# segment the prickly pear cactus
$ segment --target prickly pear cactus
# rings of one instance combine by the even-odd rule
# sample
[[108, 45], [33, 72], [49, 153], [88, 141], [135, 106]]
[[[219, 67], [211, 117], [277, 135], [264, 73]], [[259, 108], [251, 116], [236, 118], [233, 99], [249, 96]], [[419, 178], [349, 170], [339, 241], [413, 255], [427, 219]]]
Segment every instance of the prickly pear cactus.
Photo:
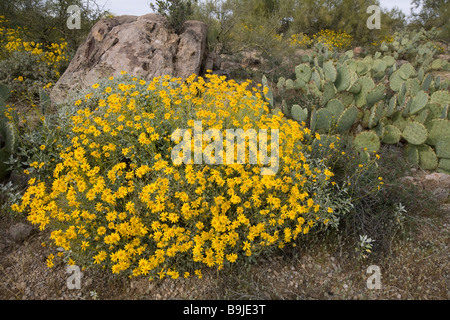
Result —
[[437, 91], [432, 94], [430, 101], [430, 103], [436, 103], [441, 105], [445, 105], [450, 104], [450, 92], [441, 90], [442, 91]]
[[442, 119], [432, 119], [428, 124], [428, 132], [429, 130], [428, 138], [426, 142], [431, 145], [435, 146], [440, 138], [446, 136], [450, 136], [450, 120]]
[[337, 72], [335, 67], [332, 61], [329, 60], [323, 64], [323, 68], [325, 79], [325, 80], [333, 82], [335, 82], [335, 81], [337, 77]]
[[417, 145], [419, 156], [419, 164], [422, 169], [429, 170], [433, 170], [437, 168], [438, 164], [438, 159], [435, 152], [434, 151], [430, 146], [426, 145], [419, 145], [418, 147]]
[[340, 100], [336, 99], [333, 99], [327, 102], [326, 109], [329, 111], [332, 118], [332, 122], [335, 124], [344, 110], [345, 109], [344, 105]]
[[436, 145], [436, 153], [439, 158], [445, 158], [450, 159], [450, 135], [446, 136], [443, 136], [438, 139]]
[[411, 115], [415, 114], [422, 110], [426, 105], [428, 102], [428, 98], [429, 100], [428, 94], [423, 91], [419, 91], [415, 96], [413, 99], [411, 107], [409, 111]]
[[314, 130], [320, 133], [328, 133], [331, 127], [332, 120], [332, 116], [330, 112], [325, 108], [322, 108], [317, 110], [316, 115], [316, 120]]
[[350, 86], [352, 82], [351, 74], [349, 68], [346, 64], [342, 64], [337, 67], [337, 74], [335, 82], [335, 85], [338, 92], [344, 91], [348, 89], [349, 89]]
[[419, 145], [424, 144], [428, 137], [428, 132], [425, 126], [422, 124], [418, 122], [411, 122], [407, 123], [402, 133], [403, 138], [409, 143], [416, 145]]
[[301, 123], [302, 122], [306, 122], [308, 117], [308, 111], [305, 107], [304, 109], [302, 108], [298, 105], [293, 105], [291, 109], [291, 114], [293, 119]]
[[366, 98], [367, 102], [367, 104], [371, 106], [372, 105], [377, 102], [384, 99], [385, 95], [385, 87], [382, 83], [368, 93]]
[[382, 142], [388, 144], [395, 144], [399, 142], [401, 138], [401, 132], [396, 126], [392, 125], [386, 125], [385, 128], [384, 133], [382, 138]]
[[[266, 77], [265, 74], [262, 78], [262, 83], [265, 91], [267, 91], [267, 93], [265, 93], [265, 97], [266, 99], [269, 103], [272, 109], [274, 106], [274, 99], [273, 95], [272, 90], [269, 85]], [[49, 96], [43, 95], [44, 99]], [[45, 95], [45, 92], [44, 93]]]
[[296, 78], [301, 80], [306, 83], [307, 83], [310, 81], [312, 74], [311, 68], [309, 65], [309, 63], [305, 63], [298, 65], [295, 69]]
[[380, 148], [381, 145], [380, 140], [377, 134], [373, 131], [364, 131], [360, 133], [354, 138], [353, 144], [354, 142], [354, 146], [357, 150], [361, 150], [369, 152], [377, 152]]
[[405, 150], [405, 154], [407, 161], [411, 164], [415, 165], [419, 165], [419, 153], [418, 146], [413, 145], [409, 144], [411, 145], [406, 145]]
[[344, 111], [338, 119], [336, 126], [336, 128], [337, 132], [342, 134], [348, 131], [356, 121], [358, 114], [358, 110], [355, 106], [351, 106]]
[[450, 159], [445, 158], [441, 158], [439, 161], [438, 168], [437, 172], [441, 172], [445, 173], [450, 174]]

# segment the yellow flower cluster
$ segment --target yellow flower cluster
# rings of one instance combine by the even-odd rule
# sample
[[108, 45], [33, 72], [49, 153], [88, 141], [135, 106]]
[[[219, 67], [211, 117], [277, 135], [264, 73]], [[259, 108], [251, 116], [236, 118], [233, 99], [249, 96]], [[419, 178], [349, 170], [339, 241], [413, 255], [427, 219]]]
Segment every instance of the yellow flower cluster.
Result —
[[344, 31], [339, 31], [337, 32], [333, 30], [324, 29], [310, 37], [305, 34], [293, 34], [289, 40], [289, 44], [292, 46], [306, 46], [314, 44], [321, 43], [326, 46], [329, 50], [346, 48], [350, 46], [353, 40], [353, 37]]
[[308, 36], [305, 34], [294, 34], [290, 37], [289, 41], [289, 45], [292, 46], [296, 46], [296, 45], [300, 46], [305, 47], [312, 44], [312, 39]]
[[333, 30], [326, 29], [322, 30], [313, 36], [314, 41], [317, 43], [321, 43], [326, 46], [331, 50], [334, 49], [341, 49], [345, 48], [350, 47], [353, 40], [353, 37], [344, 31], [339, 31], [337, 32]]
[[[297, 123], [282, 116], [269, 114], [260, 86], [252, 86], [251, 81], [240, 83], [209, 74], [204, 77], [191, 76], [185, 81], [167, 76], [155, 78], [150, 82], [133, 78], [126, 81], [115, 80], [94, 86], [94, 92], [76, 102], [79, 110], [72, 118], [71, 133], [61, 139], [70, 143], [61, 149], [50, 183], [32, 180], [20, 203], [12, 206], [13, 211], [28, 212], [28, 219], [41, 229], [50, 228], [52, 243], [70, 253], [71, 263], [82, 263], [86, 265], [101, 265], [115, 273], [124, 273], [130, 276], [169, 277], [174, 279], [194, 275], [201, 277], [201, 267], [215, 267], [219, 269], [273, 246], [284, 247], [315, 226], [327, 224], [335, 212], [328, 197], [319, 197], [320, 190], [330, 187], [333, 174], [323, 162], [313, 162], [308, 155], [308, 143], [311, 132]], [[178, 128], [193, 132], [193, 121], [201, 121], [205, 130], [214, 128], [225, 132], [226, 128], [258, 129], [279, 129], [279, 171], [274, 175], [260, 175], [263, 164], [173, 164], [170, 155], [176, 142], [171, 140], [172, 133]], [[50, 267], [54, 264], [53, 256], [47, 260]]]
[[384, 42], [386, 43], [390, 43], [394, 41], [394, 37], [387, 35], [388, 36], [384, 36], [380, 39], [372, 42], [373, 47], [374, 46], [377, 46]]
[[68, 61], [68, 55], [66, 51], [67, 43], [64, 39], [61, 39], [61, 43], [53, 43], [49, 45], [45, 45], [41, 43], [37, 43], [33, 41], [26, 41], [22, 39], [24, 36], [24, 29], [20, 27], [14, 28], [8, 28], [6, 25], [8, 21], [2, 16], [0, 16], [0, 47], [8, 53], [17, 52], [28, 52], [35, 56], [39, 56], [41, 60], [48, 65], [53, 67], [57, 76], [59, 77], [59, 68], [63, 62]]

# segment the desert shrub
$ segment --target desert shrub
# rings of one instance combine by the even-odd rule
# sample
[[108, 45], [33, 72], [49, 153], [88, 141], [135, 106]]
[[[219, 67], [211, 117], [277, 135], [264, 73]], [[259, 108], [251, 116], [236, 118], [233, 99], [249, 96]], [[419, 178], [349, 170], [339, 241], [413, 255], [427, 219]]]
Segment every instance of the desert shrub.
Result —
[[174, 29], [176, 33], [181, 33], [183, 29], [183, 25], [185, 21], [190, 19], [190, 18], [194, 12], [193, 7], [193, 0], [156, 0], [155, 4], [151, 3], [150, 6], [153, 10], [165, 16], [168, 21], [170, 26]]
[[[273, 247], [281, 248], [313, 229], [337, 225], [341, 213], [349, 211], [349, 200], [333, 183], [333, 173], [324, 160], [310, 157], [308, 145], [312, 139], [310, 131], [279, 115], [271, 115], [259, 89], [248, 90], [249, 82], [238, 83], [207, 74], [206, 78], [190, 77], [184, 84], [179, 78], [159, 77], [148, 83], [131, 77], [109, 80], [93, 86], [93, 91], [76, 101], [77, 110], [65, 135], [58, 136], [59, 150], [50, 179], [46, 182], [31, 177], [29, 186], [20, 203], [13, 205], [15, 212], [28, 212], [28, 220], [42, 229], [50, 228], [52, 245], [63, 248], [65, 261], [91, 266], [99, 264], [118, 274], [178, 277], [195, 274], [201, 276], [202, 267], [216, 267], [220, 269], [238, 261], [246, 261]], [[279, 129], [279, 166], [274, 175], [262, 175], [264, 163], [250, 164], [179, 164], [172, 161], [172, 152], [181, 138], [171, 139], [172, 134], [179, 128], [195, 134], [195, 120], [202, 120], [203, 130], [240, 128], [244, 130]], [[54, 264], [52, 256], [47, 260], [50, 267]], [[221, 154], [217, 148], [213, 156]], [[251, 155], [247, 148], [246, 157]], [[270, 133], [270, 140], [276, 138]]]
[[332, 230], [329, 239], [338, 239], [339, 246], [346, 247], [351, 251], [356, 246], [359, 250], [360, 240], [365, 236], [373, 240], [371, 244], [371, 252], [354, 252], [359, 259], [361, 253], [367, 257], [378, 258], [390, 254], [393, 243], [397, 240], [407, 237], [417, 223], [421, 216], [437, 213], [438, 202], [431, 194], [421, 190], [416, 186], [404, 182], [401, 178], [411, 174], [411, 167], [404, 158], [402, 149], [397, 146], [384, 145], [376, 156], [377, 162], [363, 162], [348, 140], [344, 138], [344, 142], [340, 144], [339, 152], [342, 156], [336, 157], [333, 168], [335, 182], [343, 186], [347, 185], [346, 190], [352, 200], [353, 209], [350, 214], [342, 216], [338, 230]]
[[323, 29], [310, 37], [305, 34], [293, 34], [289, 39], [289, 44], [292, 46], [309, 47], [314, 44], [318, 44], [321, 43], [322, 45], [330, 50], [340, 50], [348, 48], [352, 45], [353, 37], [349, 34], [344, 31], [336, 31], [327, 29]]
[[16, 101], [20, 100], [33, 105], [39, 99], [39, 90], [45, 87], [49, 87], [56, 82], [65, 68], [68, 64], [68, 56], [66, 50], [67, 43], [62, 38], [59, 43], [43, 44], [27, 39], [27, 33], [21, 27], [13, 28], [8, 27], [8, 23], [2, 15], [0, 18], [0, 76], [1, 82], [9, 87], [13, 94], [11, 100]]

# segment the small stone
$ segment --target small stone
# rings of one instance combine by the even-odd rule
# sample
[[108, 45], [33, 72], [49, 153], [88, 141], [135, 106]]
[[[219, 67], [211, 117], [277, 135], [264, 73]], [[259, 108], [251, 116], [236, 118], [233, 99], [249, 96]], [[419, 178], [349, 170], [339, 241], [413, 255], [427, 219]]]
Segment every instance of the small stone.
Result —
[[9, 234], [13, 241], [18, 242], [22, 242], [30, 236], [32, 230], [32, 226], [22, 223], [18, 223], [12, 226], [11, 226], [9, 230]]

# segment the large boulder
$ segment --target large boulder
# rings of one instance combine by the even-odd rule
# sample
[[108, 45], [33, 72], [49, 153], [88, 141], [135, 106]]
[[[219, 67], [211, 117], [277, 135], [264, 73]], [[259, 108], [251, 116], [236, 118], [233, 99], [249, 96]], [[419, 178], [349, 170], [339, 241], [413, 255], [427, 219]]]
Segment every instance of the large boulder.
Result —
[[78, 49], [66, 70], [56, 84], [51, 93], [51, 98], [54, 103], [62, 102], [67, 96], [69, 91], [77, 90], [88, 87], [96, 82], [101, 78], [121, 75], [121, 71], [125, 71], [135, 76], [149, 80], [154, 77], [166, 75], [177, 77], [186, 78], [193, 74], [199, 74], [202, 70], [202, 64], [205, 56], [207, 29], [207, 25], [198, 21], [185, 21], [182, 33], [177, 34], [169, 28], [166, 18], [157, 14], [149, 14], [141, 16], [120, 16], [108, 19], [104, 19], [95, 24], [84, 43]]

